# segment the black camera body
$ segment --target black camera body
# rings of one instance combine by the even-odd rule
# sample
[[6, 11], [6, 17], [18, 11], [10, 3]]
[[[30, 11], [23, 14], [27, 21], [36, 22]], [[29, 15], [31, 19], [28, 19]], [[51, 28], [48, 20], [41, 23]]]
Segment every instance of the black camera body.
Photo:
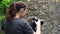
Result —
[[[35, 27], [37, 26], [35, 22], [36, 21], [37, 23], [38, 19], [36, 18], [32, 18], [32, 22], [31, 25], [32, 29], [36, 32], [37, 28]], [[44, 21], [40, 21], [41, 25], [43, 25]]]

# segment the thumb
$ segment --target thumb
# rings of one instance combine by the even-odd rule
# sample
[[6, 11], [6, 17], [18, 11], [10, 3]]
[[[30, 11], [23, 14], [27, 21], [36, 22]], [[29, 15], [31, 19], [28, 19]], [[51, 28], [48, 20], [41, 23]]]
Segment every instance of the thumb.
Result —
[[39, 18], [37, 22], [36, 21], [34, 22], [38, 25], [36, 26], [40, 25], [39, 26], [41, 25], [40, 20]]

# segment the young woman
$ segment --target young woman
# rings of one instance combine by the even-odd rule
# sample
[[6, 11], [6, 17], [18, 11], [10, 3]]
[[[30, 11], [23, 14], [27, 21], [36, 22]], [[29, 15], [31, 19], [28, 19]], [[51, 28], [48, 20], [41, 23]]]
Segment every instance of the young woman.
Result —
[[35, 33], [29, 23], [24, 19], [22, 17], [25, 15], [26, 11], [26, 4], [23, 3], [25, 2], [19, 1], [19, 2], [13, 3], [11, 3], [6, 13], [4, 22], [3, 23], [1, 27], [1, 30], [5, 32], [5, 34], [40, 34], [40, 21], [39, 21], [35, 24], [37, 24], [37, 31]]

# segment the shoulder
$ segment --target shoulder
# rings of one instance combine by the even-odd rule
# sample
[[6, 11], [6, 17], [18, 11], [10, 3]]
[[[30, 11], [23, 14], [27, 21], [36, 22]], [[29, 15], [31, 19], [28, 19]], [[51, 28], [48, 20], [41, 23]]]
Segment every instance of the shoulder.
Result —
[[27, 20], [23, 18], [19, 19], [20, 18], [14, 18], [16, 19], [12, 19], [16, 22], [27, 22]]
[[23, 21], [24, 25], [29, 24], [27, 20], [23, 18], [22, 19], [22, 23]]
[[30, 27], [30, 25], [28, 21], [26, 19], [22, 18], [22, 23], [21, 23], [24, 28], [26, 27]]
[[28, 23], [26, 19], [22, 18], [23, 19], [14, 19], [14, 21], [13, 22], [19, 25], [22, 25], [23, 26]]

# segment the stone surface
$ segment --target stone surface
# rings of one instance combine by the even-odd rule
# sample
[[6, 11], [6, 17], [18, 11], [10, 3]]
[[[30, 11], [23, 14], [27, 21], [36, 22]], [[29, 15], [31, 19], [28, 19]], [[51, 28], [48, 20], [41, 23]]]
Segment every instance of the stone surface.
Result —
[[[55, 0], [31, 0], [31, 2], [27, 2], [27, 12], [25, 17], [28, 21], [29, 18], [27, 17], [34, 16], [35, 16], [39, 18], [44, 20], [45, 24], [44, 22], [44, 25], [41, 26], [41, 30], [42, 32], [40, 33], [45, 34], [60, 34], [60, 10], [59, 6], [60, 8], [60, 3]], [[59, 24], [59, 25], [58, 26], [58, 24]]]
[[56, 14], [57, 18], [56, 16], [57, 20], [57, 34], [60, 34], [60, 2], [57, 2], [56, 7], [57, 5], [56, 10]]

